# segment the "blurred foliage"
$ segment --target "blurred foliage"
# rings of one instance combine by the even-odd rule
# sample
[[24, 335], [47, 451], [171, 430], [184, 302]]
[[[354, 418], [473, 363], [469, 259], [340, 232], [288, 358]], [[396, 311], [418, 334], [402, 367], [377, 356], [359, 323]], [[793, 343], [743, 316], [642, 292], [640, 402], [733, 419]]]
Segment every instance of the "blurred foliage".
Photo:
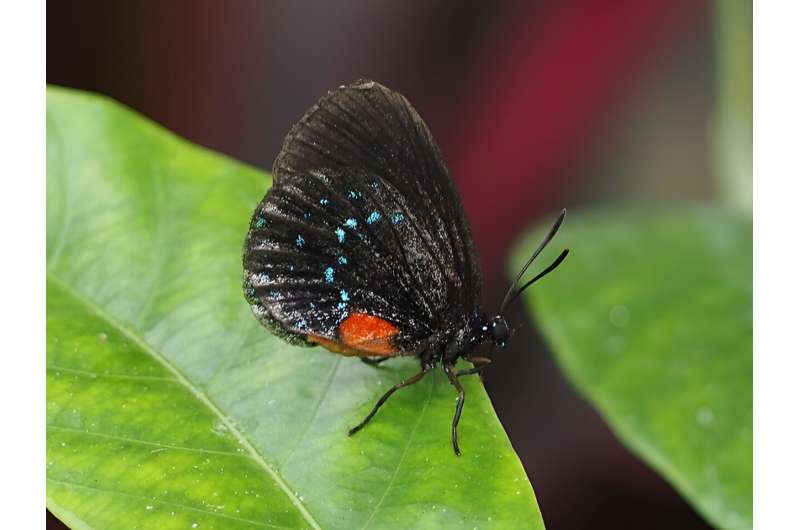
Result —
[[460, 429], [463, 457], [455, 457], [449, 440], [455, 393], [439, 370], [418, 385], [398, 393], [363, 432], [351, 439], [345, 435], [389, 386], [417, 370], [414, 360], [400, 360], [394, 366], [377, 368], [323, 350], [293, 347], [267, 333], [251, 314], [241, 292], [241, 250], [250, 215], [271, 181], [265, 174], [185, 142], [105, 98], [50, 87], [47, 100], [47, 505], [53, 513], [74, 528], [362, 528], [544, 528], [533, 491], [477, 377], [463, 381], [468, 395]]
[[713, 131], [716, 156], [716, 171], [723, 200], [745, 212], [751, 212], [753, 196], [752, 71], [752, 2], [736, 0], [717, 0], [715, 6], [717, 69], [717, 107]]
[[[540, 259], [544, 264], [565, 246], [573, 250], [561, 268], [526, 293], [526, 298], [562, 369], [579, 390], [595, 405], [622, 442], [671, 482], [710, 522], [723, 528], [743, 529], [752, 527], [752, 224], [746, 216], [725, 210], [701, 206], [664, 212], [598, 212], [569, 215], [555, 241]], [[543, 235], [537, 230], [520, 243], [509, 268], [516, 272]]]

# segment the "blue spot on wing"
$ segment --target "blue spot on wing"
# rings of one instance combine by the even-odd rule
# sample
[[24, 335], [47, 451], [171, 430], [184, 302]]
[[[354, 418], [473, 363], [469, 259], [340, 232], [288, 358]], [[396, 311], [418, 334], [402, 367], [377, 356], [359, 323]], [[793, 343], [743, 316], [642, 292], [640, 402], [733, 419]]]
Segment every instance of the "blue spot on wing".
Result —
[[267, 223], [266, 219], [262, 217], [258, 217], [256, 220], [255, 224], [255, 228], [263, 228]]
[[348, 218], [347, 220], [346, 218], [344, 225], [348, 228], [354, 229], [356, 228], [358, 224], [356, 219], [352, 218]]
[[320, 204], [322, 205], [326, 205], [329, 203], [329, 199], [327, 198], [321, 198], [319, 201]]
[[327, 267], [324, 272], [325, 281], [328, 283], [333, 283], [334, 279], [334, 269], [331, 267]]
[[344, 242], [345, 237], [345, 233], [343, 229], [342, 228], [338, 228], [334, 231], [340, 243]]
[[305, 242], [305, 241], [302, 235], [298, 234], [298, 235], [295, 242], [297, 247], [301, 248], [304, 246]]
[[339, 256], [338, 261], [339, 264], [346, 265], [348, 262], [347, 258], [344, 256]]
[[380, 220], [381, 216], [379, 212], [375, 211], [373, 211], [367, 218], [366, 220], [367, 224], [372, 224]]
[[396, 225], [400, 223], [404, 220], [404, 214], [400, 213], [396, 213], [392, 214], [391, 219], [393, 224]]
[[350, 297], [348, 292], [346, 290], [342, 289], [340, 291], [340, 297], [343, 302], [345, 302], [349, 301]]

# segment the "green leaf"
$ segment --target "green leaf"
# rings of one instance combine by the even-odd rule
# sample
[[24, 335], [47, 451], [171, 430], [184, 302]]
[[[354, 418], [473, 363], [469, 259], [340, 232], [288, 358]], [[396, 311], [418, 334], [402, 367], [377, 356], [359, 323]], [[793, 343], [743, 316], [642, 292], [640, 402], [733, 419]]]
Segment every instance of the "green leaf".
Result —
[[716, 0], [713, 5], [713, 15], [716, 58], [716, 84], [715, 107], [712, 125], [712, 161], [721, 199], [733, 207], [752, 216], [753, 200], [753, 130], [752, 107], [753, 65], [752, 2], [733, 2], [725, 0]]
[[[752, 227], [750, 221], [721, 210], [697, 207], [668, 212], [595, 212], [568, 216], [556, 239], [539, 262], [543, 268], [565, 246], [572, 250], [562, 267], [525, 294], [562, 368], [578, 389], [598, 408], [622, 442], [671, 482], [709, 521], [723, 528], [738, 529], [752, 527]], [[516, 271], [543, 235], [538, 230], [519, 245], [511, 269]]]
[[366, 429], [350, 439], [345, 432], [359, 421], [385, 389], [417, 369], [414, 359], [400, 360], [388, 368], [377, 368], [315, 348], [295, 348], [270, 335], [251, 315], [241, 291], [241, 250], [250, 215], [271, 181], [266, 174], [191, 145], [105, 98], [50, 87], [47, 100], [47, 507], [74, 528], [433, 528], [543, 528], [533, 491], [478, 379], [466, 381], [467, 399], [461, 430], [463, 457], [454, 457], [449, 437], [455, 394], [441, 373], [397, 394]]

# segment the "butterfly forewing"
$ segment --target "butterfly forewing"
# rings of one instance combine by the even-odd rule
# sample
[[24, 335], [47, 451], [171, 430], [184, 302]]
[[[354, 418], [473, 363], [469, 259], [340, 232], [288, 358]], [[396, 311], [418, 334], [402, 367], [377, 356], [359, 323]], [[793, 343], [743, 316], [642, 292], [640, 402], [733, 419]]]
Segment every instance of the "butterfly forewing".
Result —
[[[290, 338], [330, 346], [342, 339], [340, 331], [374, 316], [398, 333], [391, 338], [397, 354], [414, 353], [424, 342], [475, 309], [480, 292], [480, 272], [471, 237], [459, 199], [444, 162], [427, 127], [405, 98], [374, 82], [359, 82], [333, 91], [319, 101], [291, 130], [273, 167], [274, 184], [254, 212], [244, 251], [245, 292], [255, 314], [266, 324]], [[356, 350], [388, 352], [383, 339], [367, 334]]]

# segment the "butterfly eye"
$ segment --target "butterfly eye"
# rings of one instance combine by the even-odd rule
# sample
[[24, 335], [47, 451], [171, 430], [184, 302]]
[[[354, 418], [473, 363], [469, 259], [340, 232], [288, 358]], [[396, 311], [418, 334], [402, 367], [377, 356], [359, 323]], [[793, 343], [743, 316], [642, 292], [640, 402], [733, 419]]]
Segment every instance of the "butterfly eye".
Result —
[[507, 324], [504, 318], [500, 316], [497, 316], [493, 318], [491, 326], [491, 331], [494, 343], [502, 347], [504, 346], [509, 337], [509, 332]]

